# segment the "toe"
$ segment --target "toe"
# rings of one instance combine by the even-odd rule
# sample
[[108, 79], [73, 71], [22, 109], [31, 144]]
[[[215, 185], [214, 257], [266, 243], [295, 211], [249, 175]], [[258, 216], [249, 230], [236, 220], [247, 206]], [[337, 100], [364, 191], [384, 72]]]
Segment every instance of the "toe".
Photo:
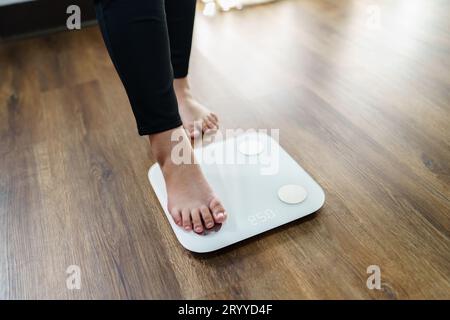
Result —
[[182, 212], [182, 220], [183, 228], [188, 231], [189, 231], [192, 229], [192, 225], [190, 211], [189, 209], [183, 209]]
[[214, 125], [214, 129], [218, 129], [218, 122], [217, 118], [216, 118], [211, 114], [209, 114], [208, 117], [209, 121]]
[[218, 116], [214, 113], [212, 112], [210, 115], [214, 118], [216, 123], [220, 122], [219, 121]]
[[196, 233], [202, 233], [203, 231], [203, 227], [200, 214], [200, 210], [198, 209], [193, 209], [191, 212], [191, 216], [193, 224], [193, 228]]
[[206, 117], [205, 116], [204, 121], [206, 125], [206, 129], [214, 129], [216, 128], [213, 122], [211, 120], [210, 121], [208, 117]]
[[214, 221], [211, 214], [210, 210], [206, 206], [202, 206], [200, 209], [200, 211], [205, 227], [208, 229], [212, 228], [214, 225]]
[[208, 127], [212, 124], [211, 123], [207, 118], [206, 116], [204, 119], [203, 117], [203, 127], [202, 125], [203, 131], [204, 131], [208, 129], [210, 128]]
[[176, 225], [181, 226], [182, 223], [181, 212], [178, 208], [174, 208], [170, 210], [170, 213]]
[[219, 200], [215, 198], [213, 198], [210, 204], [210, 207], [211, 211], [213, 214], [214, 219], [216, 223], [223, 223], [226, 219], [226, 212], [223, 206]]
[[205, 118], [201, 120], [201, 128], [202, 132], [204, 132], [208, 130], [209, 129], [208, 120]]

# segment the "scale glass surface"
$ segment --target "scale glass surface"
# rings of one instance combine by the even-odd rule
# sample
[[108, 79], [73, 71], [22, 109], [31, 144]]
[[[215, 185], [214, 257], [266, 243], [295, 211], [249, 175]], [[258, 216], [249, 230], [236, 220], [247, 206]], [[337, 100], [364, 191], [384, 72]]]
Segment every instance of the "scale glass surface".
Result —
[[209, 184], [222, 202], [228, 214], [227, 220], [221, 225], [202, 234], [197, 234], [192, 231], [186, 231], [175, 224], [167, 209], [167, 198], [165, 184], [162, 173], [158, 164], [153, 164], [148, 173], [149, 180], [172, 228], [177, 238], [183, 247], [193, 252], [202, 253], [214, 251], [259, 234], [298, 219], [315, 212], [322, 207], [325, 199], [324, 191], [300, 165], [279, 145], [275, 139], [264, 133], [252, 132], [215, 142], [201, 148], [194, 148], [197, 159]]

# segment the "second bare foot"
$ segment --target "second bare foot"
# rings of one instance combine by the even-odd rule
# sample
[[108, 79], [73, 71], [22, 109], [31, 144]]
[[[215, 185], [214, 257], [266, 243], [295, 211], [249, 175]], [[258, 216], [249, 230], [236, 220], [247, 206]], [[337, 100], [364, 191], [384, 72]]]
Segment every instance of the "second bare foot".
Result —
[[217, 115], [201, 104], [197, 100], [193, 98], [187, 78], [174, 79], [174, 85], [179, 107], [179, 111], [183, 124], [183, 125], [191, 139], [199, 137], [203, 133], [208, 130], [217, 130], [219, 126], [219, 121]]

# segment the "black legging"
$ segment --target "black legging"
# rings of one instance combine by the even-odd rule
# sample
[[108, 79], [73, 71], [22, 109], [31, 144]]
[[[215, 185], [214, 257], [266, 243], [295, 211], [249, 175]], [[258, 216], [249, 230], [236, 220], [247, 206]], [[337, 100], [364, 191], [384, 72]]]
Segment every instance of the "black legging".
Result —
[[140, 135], [146, 135], [172, 129], [182, 124], [178, 110], [178, 106], [173, 86], [173, 79], [185, 77], [188, 71], [195, 11], [195, 0], [95, 0], [95, 4], [97, 16], [104, 40], [111, 58], [124, 86], [130, 101]]

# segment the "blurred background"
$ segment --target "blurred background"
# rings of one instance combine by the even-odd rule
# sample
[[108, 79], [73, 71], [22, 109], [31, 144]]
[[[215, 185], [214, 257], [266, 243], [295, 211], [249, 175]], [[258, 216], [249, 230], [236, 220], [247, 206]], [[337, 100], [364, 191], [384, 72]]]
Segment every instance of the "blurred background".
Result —
[[[93, 6], [93, 0], [60, 0], [56, 1], [52, 0], [0, 0], [0, 39], [8, 39], [26, 36], [34, 36], [66, 29], [66, 19], [67, 21], [66, 9], [71, 5], [76, 5], [81, 8], [82, 16], [82, 22], [84, 26], [90, 25], [95, 23], [95, 14]], [[201, 9], [202, 13], [208, 16], [213, 16], [219, 11], [228, 11], [234, 9], [241, 9], [248, 6], [272, 2], [277, 0], [201, 0]]]

